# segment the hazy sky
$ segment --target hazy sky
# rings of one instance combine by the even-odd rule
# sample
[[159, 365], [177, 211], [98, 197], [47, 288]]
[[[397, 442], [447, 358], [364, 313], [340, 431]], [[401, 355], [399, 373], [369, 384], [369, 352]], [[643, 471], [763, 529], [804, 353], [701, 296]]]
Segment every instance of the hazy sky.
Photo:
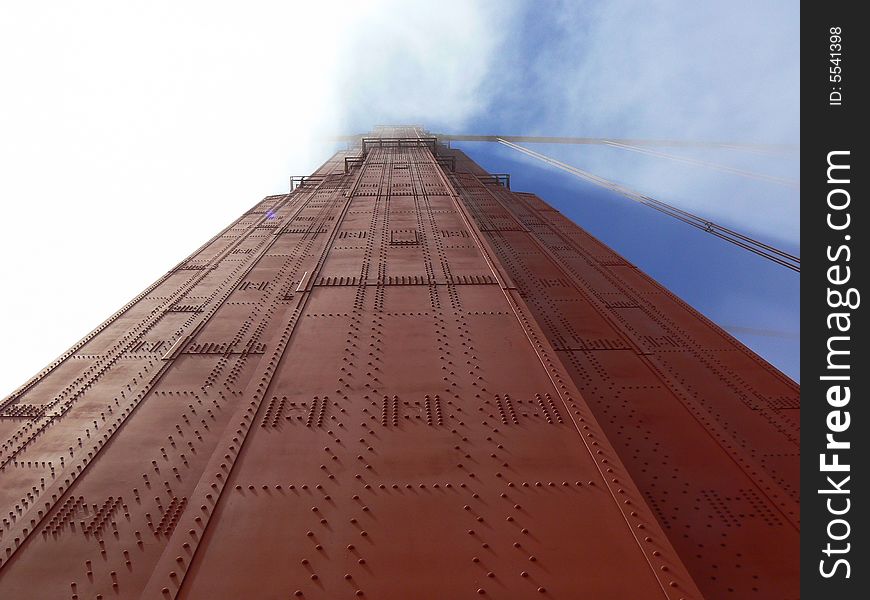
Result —
[[[0, 5], [0, 200], [2, 207], [0, 322], [0, 395], [13, 390], [264, 195], [286, 191], [289, 176], [308, 173], [336, 148], [318, 140], [327, 134], [361, 132], [381, 123], [422, 123], [434, 131], [652, 137], [769, 142], [798, 142], [798, 4], [794, 2], [467, 2], [180, 2], [115, 0], [110, 2], [5, 2]], [[497, 148], [469, 144], [464, 147], [487, 167], [514, 172], [515, 188], [536, 191], [717, 320], [735, 327], [736, 334], [792, 376], [797, 377], [798, 277], [741, 256], [698, 233], [679, 230], [643, 209]], [[540, 147], [542, 151], [796, 250], [798, 245], [798, 194], [795, 190], [607, 148]], [[796, 179], [798, 158], [697, 151], [690, 155]]]

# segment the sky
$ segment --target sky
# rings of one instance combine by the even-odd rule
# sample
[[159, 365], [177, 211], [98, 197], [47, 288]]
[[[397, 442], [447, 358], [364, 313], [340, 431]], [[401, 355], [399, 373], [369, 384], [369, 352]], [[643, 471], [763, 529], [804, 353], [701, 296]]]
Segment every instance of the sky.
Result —
[[[0, 237], [0, 398], [20, 385], [263, 196], [287, 191], [289, 176], [310, 173], [338, 147], [327, 136], [363, 132], [378, 124], [422, 124], [433, 132], [653, 138], [795, 144], [799, 143], [798, 6], [796, 2], [581, 1], [297, 2], [48, 1], [39, 3], [9, 1], [0, 4], [0, 204], [3, 228]], [[799, 379], [799, 276], [503, 147], [477, 143], [457, 144], [492, 172], [511, 172], [513, 189], [536, 192], [795, 379]], [[541, 152], [799, 253], [797, 189], [607, 147], [534, 145]], [[797, 180], [798, 156], [679, 148], [667, 152]]]

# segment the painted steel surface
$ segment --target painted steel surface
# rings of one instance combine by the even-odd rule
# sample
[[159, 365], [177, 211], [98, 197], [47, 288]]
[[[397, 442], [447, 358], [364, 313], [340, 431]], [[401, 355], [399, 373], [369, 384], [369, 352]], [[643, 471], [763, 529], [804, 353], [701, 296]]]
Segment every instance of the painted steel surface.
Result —
[[475, 215], [478, 224], [560, 358], [702, 591], [709, 598], [799, 598], [799, 387], [765, 361], [536, 196], [477, 183], [484, 171], [456, 150], [459, 188]]
[[[538, 199], [504, 189], [461, 154], [427, 140], [374, 143], [336, 155], [289, 194], [265, 198], [0, 404], [0, 597], [4, 598], [686, 598], [796, 598], [796, 391], [790, 382]], [[425, 138], [416, 128], [381, 128], [372, 138]]]

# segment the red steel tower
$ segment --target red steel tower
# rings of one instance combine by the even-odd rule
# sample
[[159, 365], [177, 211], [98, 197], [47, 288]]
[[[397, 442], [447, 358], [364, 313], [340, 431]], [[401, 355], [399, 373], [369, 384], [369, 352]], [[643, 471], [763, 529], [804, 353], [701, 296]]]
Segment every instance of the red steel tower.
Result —
[[93, 598], [524, 599], [790, 599], [798, 597], [798, 388], [792, 381], [533, 194], [510, 191], [506, 176], [491, 175], [420, 128], [379, 128], [346, 152], [339, 152], [308, 178], [294, 178], [292, 192], [262, 200], [0, 403], [0, 598]]

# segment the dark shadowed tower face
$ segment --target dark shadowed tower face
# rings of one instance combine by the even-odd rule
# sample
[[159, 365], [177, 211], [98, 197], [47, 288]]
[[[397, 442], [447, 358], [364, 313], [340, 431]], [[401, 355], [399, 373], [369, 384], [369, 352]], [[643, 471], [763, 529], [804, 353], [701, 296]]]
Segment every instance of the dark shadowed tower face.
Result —
[[798, 390], [792, 382], [534, 195], [510, 191], [506, 178], [487, 174], [460, 152], [445, 148], [419, 128], [380, 128], [354, 148], [336, 155], [288, 194], [265, 198], [0, 404], [0, 598], [343, 598], [402, 599], [518, 598], [599, 599], [797, 598], [798, 592]]

